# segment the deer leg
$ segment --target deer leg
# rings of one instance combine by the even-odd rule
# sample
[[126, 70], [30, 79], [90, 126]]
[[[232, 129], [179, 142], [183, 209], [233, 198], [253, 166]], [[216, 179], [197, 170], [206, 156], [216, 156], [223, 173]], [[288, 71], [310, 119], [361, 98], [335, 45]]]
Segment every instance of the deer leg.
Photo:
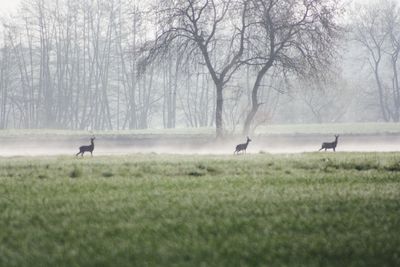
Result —
[[92, 157], [93, 157], [92, 151], [90, 152]]
[[333, 151], [335, 152], [335, 147], [333, 147]]

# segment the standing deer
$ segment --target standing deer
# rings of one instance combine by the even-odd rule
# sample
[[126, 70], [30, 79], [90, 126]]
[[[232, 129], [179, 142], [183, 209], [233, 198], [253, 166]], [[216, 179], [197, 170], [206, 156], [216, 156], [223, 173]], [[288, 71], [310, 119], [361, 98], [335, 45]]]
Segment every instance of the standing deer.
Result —
[[79, 147], [79, 151], [76, 155], [77, 157], [80, 153], [83, 158], [84, 152], [90, 152], [91, 154], [91, 156], [93, 156], [94, 144], [95, 137], [93, 136], [94, 137], [90, 138], [91, 142], [91, 145], [85, 146], [83, 146]]
[[323, 149], [325, 149], [325, 151], [328, 149], [333, 149], [334, 153], [338, 142], [339, 135], [335, 135], [335, 141], [333, 142], [324, 142], [319, 150], [320, 152]]
[[249, 142], [253, 141], [248, 137], [247, 138], [247, 142], [242, 144], [238, 144], [236, 147], [236, 151], [235, 149], [234, 154], [237, 153], [238, 155], [240, 151], [244, 151], [246, 154], [246, 150], [249, 143]]

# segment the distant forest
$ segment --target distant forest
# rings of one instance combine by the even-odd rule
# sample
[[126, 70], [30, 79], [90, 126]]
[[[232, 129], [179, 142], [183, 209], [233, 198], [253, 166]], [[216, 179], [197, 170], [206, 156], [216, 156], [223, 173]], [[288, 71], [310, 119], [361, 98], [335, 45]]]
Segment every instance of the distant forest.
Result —
[[273, 123], [323, 123], [377, 121], [400, 121], [399, 55], [400, 51], [400, 9], [396, 1], [383, 0], [361, 5], [346, 5], [345, 1], [331, 0], [164, 0], [141, 1], [127, 0], [50, 0], [23, 1], [16, 14], [0, 18], [0, 129], [13, 128], [43, 128], [97, 130], [109, 130], [190, 127], [215, 127], [217, 135], [240, 129], [246, 135], [258, 126]]

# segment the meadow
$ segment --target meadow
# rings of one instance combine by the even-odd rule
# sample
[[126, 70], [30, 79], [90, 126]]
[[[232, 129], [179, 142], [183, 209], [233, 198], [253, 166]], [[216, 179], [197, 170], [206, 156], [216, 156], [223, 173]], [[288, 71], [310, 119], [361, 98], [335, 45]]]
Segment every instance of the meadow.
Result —
[[[198, 137], [213, 138], [215, 134], [215, 128], [193, 128], [155, 129], [118, 130], [98, 131], [69, 130], [55, 129], [0, 129], [0, 138], [10, 138], [14, 137], [35, 138], [59, 137], [68, 136], [86, 136], [90, 135], [103, 136], [117, 136], [121, 137], [126, 136], [151, 138], [170, 137]], [[347, 134], [354, 135], [365, 135], [372, 134], [376, 135], [395, 134], [400, 134], [400, 123], [370, 123], [334, 123], [312, 124], [271, 124], [257, 128], [254, 134], [258, 136], [269, 135], [311, 135], [315, 134], [320, 135]], [[235, 131], [228, 130], [228, 135], [237, 136], [241, 136], [241, 127], [237, 126]]]
[[221, 155], [172, 155], [142, 154], [77, 158], [70, 156], [38, 157], [13, 157], [0, 159], [0, 266], [246, 266], [400, 266], [400, 153], [306, 153], [287, 155], [256, 154], [243, 156]]

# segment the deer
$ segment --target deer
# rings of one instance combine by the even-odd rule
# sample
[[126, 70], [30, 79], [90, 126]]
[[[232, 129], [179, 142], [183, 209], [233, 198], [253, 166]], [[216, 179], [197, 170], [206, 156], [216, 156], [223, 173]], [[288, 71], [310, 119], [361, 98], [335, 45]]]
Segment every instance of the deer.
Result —
[[320, 152], [322, 149], [326, 149], [324, 150], [327, 151], [327, 149], [333, 149], [334, 153], [338, 142], [339, 135], [335, 135], [335, 141], [333, 142], [324, 142], [319, 150]]
[[79, 151], [76, 155], [77, 157], [80, 153], [81, 154], [82, 158], [85, 152], [90, 152], [92, 157], [93, 157], [94, 143], [95, 138], [94, 135], [91, 139], [90, 137], [91, 143], [91, 144], [87, 146], [83, 146], [79, 147]]
[[234, 154], [237, 153], [238, 155], [240, 151], [244, 151], [245, 154], [246, 152], [247, 147], [249, 143], [249, 142], [253, 141], [247, 136], [247, 142], [242, 144], [238, 144], [236, 147], [236, 151], [235, 149]]

